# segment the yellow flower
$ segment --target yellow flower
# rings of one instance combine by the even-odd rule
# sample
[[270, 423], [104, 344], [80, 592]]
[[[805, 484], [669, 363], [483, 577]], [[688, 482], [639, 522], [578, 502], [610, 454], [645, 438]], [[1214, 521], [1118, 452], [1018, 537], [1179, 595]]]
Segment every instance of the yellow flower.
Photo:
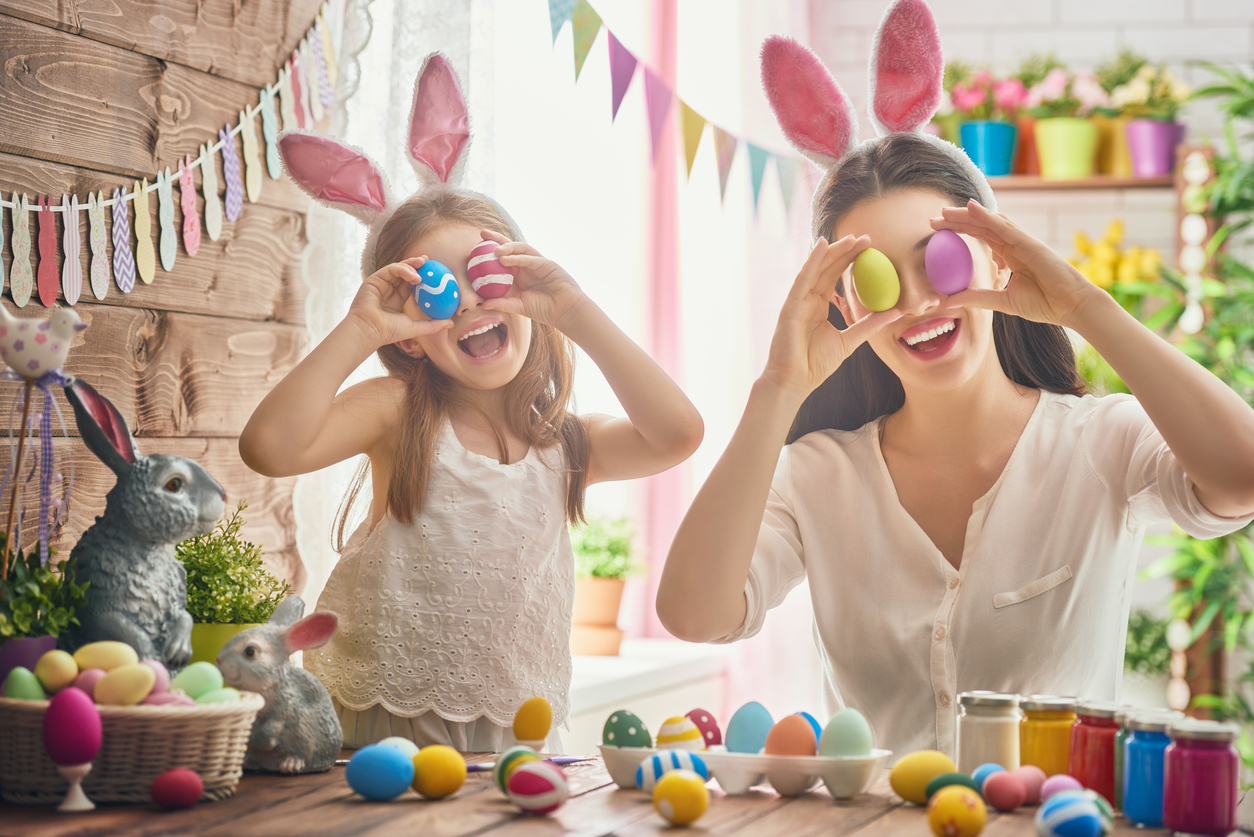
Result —
[[1125, 225], [1122, 218], [1114, 217], [1108, 224], [1104, 233], [1103, 240], [1114, 246], [1118, 246], [1123, 240], [1125, 233]]
[[1119, 257], [1118, 251], [1113, 245], [1104, 240], [1098, 242], [1093, 245], [1091, 257], [1094, 263], [1104, 265], [1112, 270]]
[[1139, 269], [1141, 278], [1147, 280], [1153, 280], [1159, 278], [1159, 268], [1163, 262], [1161, 253], [1156, 248], [1147, 248], [1140, 255]]
[[1073, 245], [1076, 252], [1082, 254], [1089, 254], [1091, 251], [1091, 242], [1085, 232], [1077, 230], [1073, 235]]

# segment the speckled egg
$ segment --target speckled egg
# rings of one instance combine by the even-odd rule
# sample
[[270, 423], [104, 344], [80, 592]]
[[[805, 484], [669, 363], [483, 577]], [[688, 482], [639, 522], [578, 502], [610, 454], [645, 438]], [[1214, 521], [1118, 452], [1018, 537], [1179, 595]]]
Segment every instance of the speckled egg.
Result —
[[150, 788], [150, 793], [155, 803], [166, 809], [180, 809], [191, 808], [199, 801], [204, 791], [203, 779], [194, 771], [187, 768], [175, 768], [160, 774], [153, 782]]
[[102, 723], [98, 709], [87, 694], [75, 687], [67, 687], [52, 698], [44, 715], [42, 726], [43, 739], [49, 758], [57, 765], [80, 765], [94, 761], [102, 742]]
[[652, 799], [654, 809], [664, 818], [674, 826], [683, 826], [692, 823], [705, 813], [709, 806], [710, 795], [704, 779], [698, 774], [688, 770], [679, 769], [668, 772], [658, 781], [653, 790]]
[[867, 248], [857, 255], [852, 266], [853, 283], [859, 300], [868, 310], [876, 312], [889, 310], [897, 304], [900, 294], [900, 285], [898, 275], [891, 261], [881, 252], [873, 248]]
[[819, 754], [828, 757], [850, 757], [869, 756], [873, 748], [873, 735], [869, 723], [860, 711], [851, 707], [847, 707], [834, 714], [823, 731], [820, 739]]
[[603, 744], [608, 746], [648, 748], [652, 746], [652, 739], [648, 730], [643, 721], [633, 713], [627, 710], [617, 710], [608, 717], [603, 729]]
[[490, 240], [485, 240], [471, 250], [468, 266], [468, 277], [474, 290], [481, 298], [488, 299], [501, 297], [507, 294], [515, 279], [515, 269], [502, 265], [494, 251], [502, 245]]
[[799, 715], [789, 715], [773, 726], [766, 739], [764, 749], [767, 755], [812, 756], [816, 754], [817, 742], [812, 729], [806, 719]]
[[951, 758], [945, 754], [935, 750], [923, 750], [909, 754], [900, 759], [890, 772], [890, 784], [894, 792], [907, 801], [921, 806], [927, 802], [926, 790], [929, 783], [939, 775], [956, 772], [956, 766]]
[[552, 709], [550, 703], [544, 697], [536, 696], [525, 701], [518, 710], [515, 716], [512, 727], [515, 738], [520, 741], [544, 741], [547, 737], [551, 728], [552, 718]]
[[958, 772], [948, 772], [933, 778], [924, 789], [928, 801], [939, 791], [947, 787], [958, 785], [967, 787], [979, 793], [979, 789], [975, 782], [969, 775]]
[[523, 745], [518, 745], [507, 749], [497, 758], [493, 771], [493, 779], [499, 790], [508, 796], [507, 781], [512, 771], [523, 764], [540, 760], [538, 754], [530, 748]]
[[93, 668], [98, 668], [107, 672], [123, 665], [138, 663], [138, 656], [134, 649], [125, 643], [116, 641], [98, 641], [82, 646], [74, 652], [73, 657], [80, 671]]
[[723, 744], [722, 732], [713, 714], [699, 708], [689, 711], [686, 715], [696, 726], [702, 735], [706, 748]]
[[973, 789], [963, 786], [949, 786], [936, 793], [928, 803], [928, 816], [929, 824], [936, 837], [976, 837], [982, 830], [987, 820], [987, 809], [984, 802]]
[[94, 693], [95, 687], [98, 682], [106, 673], [103, 669], [88, 669], [80, 672], [72, 685], [81, 690], [94, 699]]
[[534, 761], [520, 765], [509, 774], [507, 795], [509, 799], [523, 811], [530, 814], [547, 814], [558, 809], [569, 797], [569, 786], [565, 774], [557, 765], [542, 761]]
[[426, 260], [418, 270], [421, 281], [419, 285], [414, 286], [414, 293], [419, 309], [427, 316], [433, 319], [448, 319], [456, 313], [460, 299], [456, 278], [447, 266], [433, 260]]
[[34, 673], [22, 666], [16, 666], [9, 672], [0, 691], [0, 695], [7, 698], [30, 700], [45, 700], [47, 696], [39, 680]]
[[79, 669], [72, 656], [66, 651], [55, 649], [43, 654], [36, 663], [34, 673], [47, 693], [56, 693], [72, 684], [79, 674]]
[[686, 750], [672, 749], [644, 760], [636, 770], [636, 784], [639, 789], [648, 793], [652, 792], [658, 780], [667, 772], [678, 769], [688, 769], [707, 780], [710, 772], [701, 756]]
[[152, 669], [137, 662], [132, 664], [123, 665], [109, 671], [97, 682], [94, 693], [95, 702], [102, 705], [123, 706], [134, 706], [139, 704], [149, 695], [157, 677]]
[[170, 684], [170, 689], [180, 689], [192, 698], [197, 699], [205, 694], [223, 688], [224, 684], [223, 678], [221, 673], [214, 664], [206, 661], [198, 661], [191, 664], [173, 678]]
[[705, 750], [703, 735], [692, 720], [685, 716], [674, 716], [666, 720], [659, 729], [656, 738], [656, 747], [664, 749], [674, 748], [692, 750]]
[[389, 800], [401, 795], [410, 787], [414, 777], [412, 760], [397, 748], [375, 744], [357, 750], [350, 759], [345, 771], [345, 777], [352, 790], [365, 798], [373, 800]]
[[991, 774], [985, 779], [981, 786], [981, 793], [988, 805], [1000, 811], [1012, 811], [1025, 803], [1027, 796], [1027, 792], [1023, 782], [1017, 775], [1002, 770]]
[[736, 752], [757, 754], [763, 750], [768, 735], [775, 724], [768, 710], [759, 702], [749, 702], [738, 709], [730, 719], [725, 736], [726, 745], [728, 752]]
[[950, 230], [939, 230], [932, 235], [925, 249], [925, 268], [929, 282], [939, 292], [947, 295], [957, 293], [968, 288], [973, 278], [973, 259], [967, 243], [956, 233]]

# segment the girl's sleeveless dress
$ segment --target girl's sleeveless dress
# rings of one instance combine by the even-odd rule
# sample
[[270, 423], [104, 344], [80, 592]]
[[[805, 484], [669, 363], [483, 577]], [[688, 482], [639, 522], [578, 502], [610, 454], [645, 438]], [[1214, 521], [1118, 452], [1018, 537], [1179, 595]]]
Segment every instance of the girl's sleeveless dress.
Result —
[[[560, 447], [529, 451], [521, 461], [507, 465], [464, 449], [447, 423], [439, 438], [424, 508], [406, 525], [386, 514], [372, 530], [366, 521], [351, 536], [317, 604], [339, 615], [340, 628], [327, 645], [304, 653], [304, 665], [327, 687], [342, 722], [345, 747], [360, 747], [398, 734], [419, 744], [444, 743], [462, 751], [500, 751], [514, 743], [511, 727], [515, 711], [528, 698], [539, 695], [551, 702], [554, 729], [567, 721], [571, 672], [570, 635], [574, 581], [573, 559], [565, 517], [567, 475]], [[545, 749], [561, 753], [560, 739], [553, 732]]]

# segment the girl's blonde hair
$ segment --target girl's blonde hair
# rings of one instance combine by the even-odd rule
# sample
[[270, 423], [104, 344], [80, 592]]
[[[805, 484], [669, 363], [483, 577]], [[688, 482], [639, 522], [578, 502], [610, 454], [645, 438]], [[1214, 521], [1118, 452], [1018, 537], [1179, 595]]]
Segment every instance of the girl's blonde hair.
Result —
[[[507, 428], [533, 446], [542, 448], [562, 444], [567, 470], [566, 518], [573, 523], [582, 521], [589, 455], [587, 428], [573, 412], [574, 345], [557, 328], [533, 321], [529, 350], [520, 372], [504, 387]], [[460, 395], [457, 385], [432, 363], [410, 357], [395, 344], [380, 347], [376, 353], [390, 376], [405, 381], [407, 393], [394, 466], [387, 492], [387, 510], [400, 522], [409, 523], [424, 504], [437, 440], [452, 407], [482, 411]], [[375, 268], [400, 261], [413, 243], [442, 225], [462, 225], [493, 230], [514, 240], [521, 237], [492, 202], [481, 196], [450, 192], [414, 197], [398, 208], [380, 231], [375, 248]], [[336, 517], [334, 530], [337, 551], [343, 549], [348, 518], [369, 471], [368, 459], [359, 467]], [[492, 426], [502, 461], [509, 453], [502, 429]]]

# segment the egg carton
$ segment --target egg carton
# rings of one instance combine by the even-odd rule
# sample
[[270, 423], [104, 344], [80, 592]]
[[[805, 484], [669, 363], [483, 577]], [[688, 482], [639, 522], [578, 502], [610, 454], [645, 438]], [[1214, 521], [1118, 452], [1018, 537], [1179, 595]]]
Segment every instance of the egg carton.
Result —
[[[800, 796], [822, 781], [835, 799], [848, 799], [864, 792], [881, 770], [892, 751], [876, 749], [867, 756], [840, 757], [767, 755], [730, 752], [720, 748], [697, 752], [723, 790], [730, 795], [744, 794], [765, 779], [777, 793], [783, 796]], [[657, 748], [636, 748], [601, 745], [600, 750], [608, 771], [619, 788], [636, 789], [635, 772], [640, 763], [662, 751]]]

